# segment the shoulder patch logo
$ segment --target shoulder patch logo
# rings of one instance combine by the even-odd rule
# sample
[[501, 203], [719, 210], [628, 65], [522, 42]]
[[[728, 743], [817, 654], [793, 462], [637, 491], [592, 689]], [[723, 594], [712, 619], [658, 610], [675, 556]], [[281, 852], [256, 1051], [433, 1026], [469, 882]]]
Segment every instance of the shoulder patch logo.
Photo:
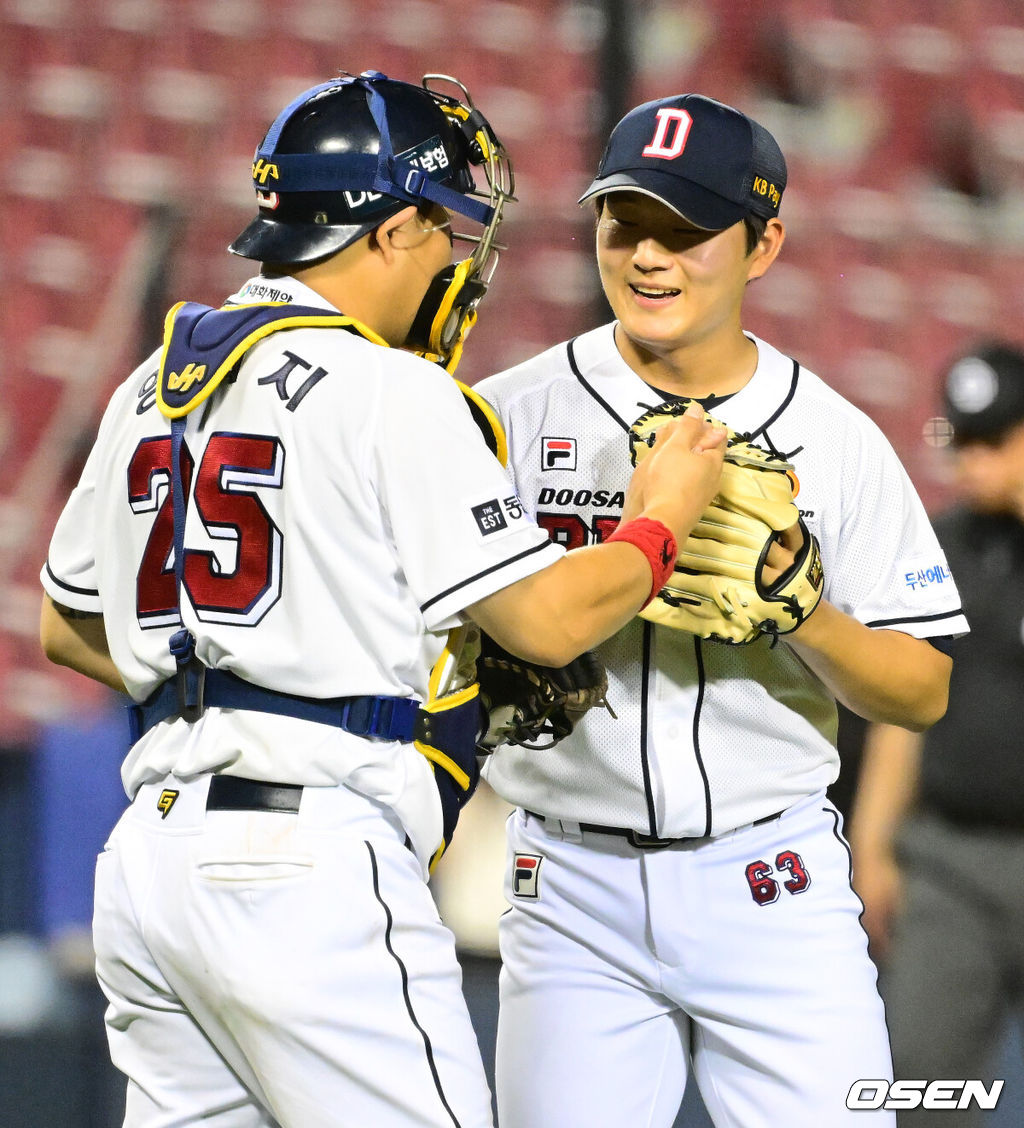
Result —
[[520, 898], [533, 899], [539, 899], [539, 873], [543, 857], [539, 855], [516, 853], [513, 862], [512, 885], [513, 895]]
[[164, 789], [161, 793], [157, 802], [157, 807], [161, 814], [162, 819], [166, 818], [180, 793], [179, 790]]
[[485, 536], [499, 531], [507, 527], [507, 522], [498, 499], [494, 499], [472, 507], [472, 513], [476, 521], [481, 534]]
[[575, 471], [577, 467], [577, 447], [575, 438], [555, 437], [542, 437], [542, 471], [555, 470], [566, 470]]

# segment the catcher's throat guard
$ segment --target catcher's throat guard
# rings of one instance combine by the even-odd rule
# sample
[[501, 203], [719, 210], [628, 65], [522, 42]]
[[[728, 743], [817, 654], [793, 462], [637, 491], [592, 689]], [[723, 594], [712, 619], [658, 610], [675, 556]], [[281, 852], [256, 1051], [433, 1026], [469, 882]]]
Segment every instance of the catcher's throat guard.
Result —
[[443, 269], [432, 280], [418, 310], [406, 342], [406, 347], [427, 359], [441, 364], [453, 374], [460, 360], [465, 339], [477, 319], [477, 306], [486, 292], [487, 284], [474, 275], [474, 265], [470, 258]]
[[500, 253], [506, 247], [495, 240], [506, 202], [514, 201], [514, 171], [509, 156], [482, 114], [474, 107], [468, 89], [451, 76], [427, 74], [422, 81], [429, 91], [431, 82], [449, 82], [459, 87], [466, 102], [451, 101], [441, 107], [457, 124], [469, 141], [470, 161], [483, 167], [488, 187], [487, 200], [491, 216], [480, 234], [453, 231], [453, 238], [474, 243], [474, 248], [469, 257], [442, 270], [434, 279], [420, 306], [406, 343], [408, 348], [454, 372], [460, 360], [465, 339], [477, 319], [477, 307], [486, 292], [497, 266]]

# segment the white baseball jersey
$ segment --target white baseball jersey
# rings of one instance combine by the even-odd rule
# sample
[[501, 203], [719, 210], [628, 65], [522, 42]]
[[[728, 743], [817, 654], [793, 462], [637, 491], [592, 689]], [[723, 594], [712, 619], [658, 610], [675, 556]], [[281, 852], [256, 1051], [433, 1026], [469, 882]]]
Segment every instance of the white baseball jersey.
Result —
[[[525, 809], [557, 819], [619, 827], [663, 837], [714, 836], [772, 814], [828, 786], [838, 775], [836, 703], [829, 691], [782, 640], [773, 650], [767, 638], [741, 648], [703, 640], [637, 618], [597, 650], [609, 674], [608, 700], [618, 717], [592, 709], [570, 737], [542, 754], [509, 745], [499, 748], [484, 765], [485, 778], [502, 797]], [[792, 460], [801, 485], [796, 504], [820, 543], [825, 572], [825, 598], [861, 622], [922, 637], [958, 635], [968, 630], [955, 585], [919, 498], [888, 441], [874, 423], [816, 376], [755, 337], [759, 358], [754, 376], [744, 388], [711, 409], [726, 424]], [[569, 548], [602, 540], [617, 524], [631, 471], [627, 435], [630, 424], [662, 398], [624, 363], [613, 342], [613, 325], [605, 325], [478, 384], [477, 390], [496, 407], [508, 434], [512, 472], [519, 497], [555, 540]]]
[[[185, 441], [193, 469], [185, 548], [191, 570], [181, 612], [203, 663], [271, 689], [318, 699], [362, 694], [426, 698], [430, 669], [467, 605], [553, 562], [562, 553], [523, 511], [505, 471], [488, 450], [454, 381], [438, 366], [339, 329], [299, 328], [270, 334], [246, 353], [238, 373], [188, 416]], [[167, 640], [177, 625], [172, 536], [170, 425], [155, 405], [156, 354], [120, 385], [109, 405], [84, 471], [56, 527], [41, 582], [55, 602], [104, 616], [111, 655], [134, 699], [141, 701], [175, 671]], [[411, 747], [364, 739], [325, 725], [257, 713], [209, 709], [186, 738], [159, 725], [138, 742], [124, 766], [128, 794], [171, 771], [183, 776], [216, 771], [287, 783], [327, 785], [345, 782], [396, 807], [406, 822], [417, 822], [409, 777], [421, 775], [415, 795], [433, 793], [429, 772], [410, 772]], [[244, 285], [229, 305], [271, 300], [337, 311], [295, 279], [255, 279]], [[429, 794], [430, 825], [439, 825], [436, 794]], [[430, 831], [413, 834], [425, 848]]]

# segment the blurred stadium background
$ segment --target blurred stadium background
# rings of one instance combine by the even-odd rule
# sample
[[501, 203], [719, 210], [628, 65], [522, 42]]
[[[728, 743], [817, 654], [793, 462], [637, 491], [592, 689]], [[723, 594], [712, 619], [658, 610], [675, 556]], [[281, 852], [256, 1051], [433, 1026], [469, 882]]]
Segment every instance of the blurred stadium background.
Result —
[[[217, 304], [250, 273], [224, 249], [253, 211], [248, 169], [254, 147], [281, 104], [339, 70], [377, 69], [412, 82], [431, 71], [461, 78], [514, 156], [519, 200], [503, 232], [509, 244], [458, 374], [469, 383], [607, 318], [592, 260], [589, 215], [576, 207], [612, 123], [637, 101], [692, 89], [738, 106], [770, 127], [787, 155], [790, 175], [782, 213], [790, 232], [781, 262], [749, 294], [747, 326], [819, 373], [879, 422], [897, 447], [927, 505], [939, 507], [948, 494], [937, 414], [936, 371], [951, 352], [986, 334], [1024, 336], [1024, 2], [1014, 0], [277, 0], [0, 0], [0, 163], [5, 201], [0, 211], [0, 905], [0, 1122], [7, 1128], [103, 1128], [118, 1123], [119, 1080], [107, 1076], [99, 1002], [90, 981], [87, 933], [92, 859], [123, 802], [116, 774], [123, 747], [117, 704], [103, 691], [43, 663], [37, 642], [40, 568], [54, 519], [75, 478], [109, 392], [156, 341], [165, 308], [182, 297]], [[492, 1051], [494, 931], [500, 900], [502, 804], [487, 793], [475, 802], [436, 883], [439, 901], [461, 940], [486, 1057]], [[1024, 1123], [1024, 1096], [1007, 1088], [1006, 1125]], [[679, 1125], [707, 1123], [690, 1105]]]

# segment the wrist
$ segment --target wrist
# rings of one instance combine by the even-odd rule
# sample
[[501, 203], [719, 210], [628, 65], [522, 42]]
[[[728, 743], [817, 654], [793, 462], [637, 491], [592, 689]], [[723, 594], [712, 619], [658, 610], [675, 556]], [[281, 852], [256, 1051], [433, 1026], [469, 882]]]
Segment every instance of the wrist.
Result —
[[831, 639], [831, 632], [836, 626], [834, 615], [837, 609], [822, 596], [797, 628], [782, 637], [788, 643], [804, 644], [808, 649], [821, 649], [827, 647]]
[[619, 525], [613, 534], [605, 539], [604, 543], [621, 542], [630, 543], [644, 553], [652, 571], [652, 588], [642, 607], [650, 603], [667, 582], [673, 571], [678, 551], [677, 541], [671, 529], [661, 521], [648, 517], [637, 517]]

